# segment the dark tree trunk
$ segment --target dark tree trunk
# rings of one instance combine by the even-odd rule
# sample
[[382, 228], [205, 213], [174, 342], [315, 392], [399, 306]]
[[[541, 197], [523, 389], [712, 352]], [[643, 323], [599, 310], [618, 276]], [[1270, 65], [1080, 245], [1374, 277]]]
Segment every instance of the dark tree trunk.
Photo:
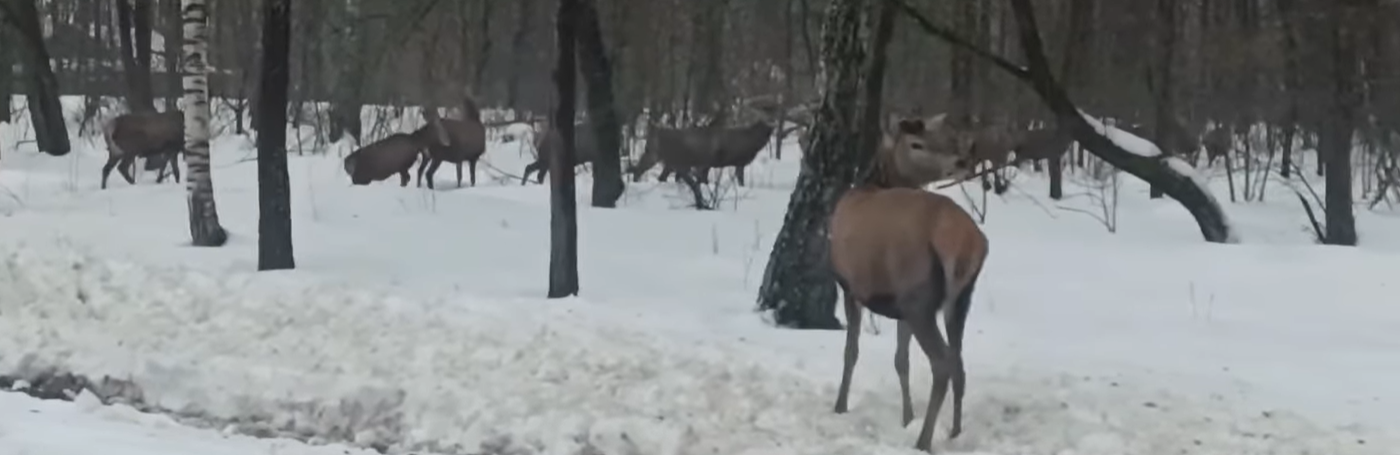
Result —
[[622, 177], [621, 164], [621, 124], [616, 107], [612, 68], [603, 39], [595, 0], [578, 0], [576, 21], [578, 37], [579, 64], [587, 86], [587, 114], [597, 142], [596, 149], [599, 153], [593, 163], [592, 205], [596, 207], [613, 208], [621, 197], [625, 188]]
[[54, 156], [63, 156], [72, 151], [59, 98], [59, 90], [57, 80], [51, 65], [51, 59], [43, 38], [37, 0], [10, 0], [0, 2], [0, 14], [13, 28], [21, 42], [24, 56], [22, 65], [28, 80], [26, 97], [39, 151]]
[[[1092, 41], [1093, 29], [1091, 22], [1094, 7], [1093, 0], [1070, 0], [1068, 15], [1067, 37], [1064, 46], [1061, 72], [1068, 93], [1075, 93], [1076, 89], [1087, 86], [1084, 53], [1089, 51], [1089, 46]], [[1049, 183], [1048, 196], [1055, 200], [1063, 199], [1063, 159], [1064, 153], [1054, 155], [1048, 161]]]
[[871, 156], [859, 146], [861, 138], [852, 133], [860, 123], [859, 99], [863, 76], [868, 74], [865, 66], [868, 43], [864, 40], [869, 2], [865, 0], [833, 0], [828, 7], [821, 45], [822, 73], [822, 99], [811, 133], [812, 141], [802, 157], [803, 161], [796, 185], [789, 202], [783, 225], [774, 242], [759, 291], [758, 308], [771, 314], [773, 323], [783, 327], [806, 329], [840, 329], [841, 325], [835, 316], [836, 290], [828, 262], [827, 223], [832, 205], [838, 196], [850, 186], [869, 164]]
[[259, 204], [259, 238], [258, 271], [290, 269], [295, 268], [290, 201], [290, 187], [287, 167], [286, 124], [289, 77], [289, 59], [291, 15], [291, 0], [264, 0], [264, 24], [262, 32], [262, 55], [259, 106], [268, 109], [259, 114], [257, 131]]
[[[1177, 16], [1178, 0], [1157, 0], [1157, 14], [1155, 22], [1157, 26], [1154, 50], [1156, 54], [1153, 64], [1153, 77], [1149, 79], [1153, 82], [1154, 116], [1153, 140], [1165, 154], [1172, 154], [1177, 152], [1172, 124], [1175, 120], [1176, 111], [1175, 88], [1176, 83], [1174, 63], [1177, 45]], [[1161, 198], [1164, 194], [1160, 187], [1153, 185], [1149, 191], [1149, 198]]]
[[165, 18], [165, 26], [163, 30], [164, 39], [166, 92], [165, 99], [165, 108], [167, 112], [177, 109], [177, 101], [182, 89], [179, 61], [181, 57], [183, 38], [183, 27], [179, 0], [164, 0], [162, 12]]
[[556, 22], [557, 57], [554, 72], [554, 77], [557, 89], [557, 105], [553, 123], [561, 138], [561, 153], [552, 154], [550, 163], [551, 193], [551, 239], [548, 298], [561, 298], [578, 294], [579, 288], [577, 245], [576, 193], [573, 166], [576, 151], [575, 142], [574, 120], [576, 107], [576, 28], [573, 21], [578, 18], [579, 0], [559, 0]]
[[524, 107], [520, 98], [521, 82], [524, 78], [527, 54], [530, 52], [528, 44], [528, 35], [532, 17], [534, 13], [532, 7], [534, 0], [517, 0], [519, 10], [518, 12], [516, 28], [513, 33], [511, 45], [510, 65], [509, 76], [507, 80], [507, 104], [513, 111], [518, 121]]
[[1323, 54], [1330, 56], [1330, 81], [1332, 96], [1319, 141], [1319, 151], [1325, 164], [1325, 228], [1324, 244], [1354, 246], [1357, 242], [1353, 204], [1352, 141], [1357, 124], [1362, 97], [1357, 65], [1359, 56], [1355, 37], [1362, 34], [1357, 30], [1357, 21], [1353, 21], [1346, 2], [1330, 3], [1326, 19], [1326, 40], [1330, 52]]
[[117, 0], [117, 6], [123, 67], [128, 88], [127, 97], [128, 110], [132, 112], [153, 112], [154, 108], [151, 80], [151, 43], [152, 37], [150, 0]]
[[[15, 85], [14, 80], [15, 74], [13, 70], [18, 62], [14, 45], [0, 46], [0, 123], [13, 122], [11, 111]], [[6, 18], [0, 18], [0, 43], [14, 43], [18, 41], [15, 36], [11, 34]], [[1, 10], [0, 15], [5, 14]]]

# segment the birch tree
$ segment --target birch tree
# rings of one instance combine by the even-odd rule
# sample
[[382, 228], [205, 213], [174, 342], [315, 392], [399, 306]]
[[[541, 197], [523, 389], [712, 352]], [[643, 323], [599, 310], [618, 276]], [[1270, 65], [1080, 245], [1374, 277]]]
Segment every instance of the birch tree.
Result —
[[210, 129], [209, 125], [211, 114], [208, 91], [208, 14], [207, 0], [181, 0], [185, 42], [183, 48], [183, 94], [185, 138], [184, 152], [187, 169], [187, 195], [192, 243], [196, 246], [221, 246], [226, 243], [228, 235], [219, 222], [215, 203], [210, 165]]
[[840, 323], [835, 319], [836, 287], [830, 275], [827, 259], [827, 221], [831, 207], [837, 196], [851, 185], [870, 159], [870, 151], [859, 148], [860, 138], [851, 133], [859, 123], [858, 99], [866, 71], [868, 0], [832, 0], [822, 32], [820, 81], [824, 81], [821, 102], [812, 131], [813, 143], [804, 155], [796, 186], [790, 198], [784, 222], [772, 248], [759, 292], [758, 303], [761, 310], [769, 311], [777, 325], [796, 328], [825, 329], [841, 329]]

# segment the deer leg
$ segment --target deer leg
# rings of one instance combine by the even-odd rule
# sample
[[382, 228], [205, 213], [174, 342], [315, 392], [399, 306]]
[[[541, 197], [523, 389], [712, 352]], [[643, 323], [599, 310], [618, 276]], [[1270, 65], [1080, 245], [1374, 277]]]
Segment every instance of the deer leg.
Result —
[[118, 170], [129, 184], [134, 185], [135, 183], [134, 173], [135, 165], [135, 156], [127, 156], [122, 158], [118, 168]]
[[931, 451], [933, 431], [942, 405], [946, 397], [953, 369], [957, 367], [948, 354], [949, 348], [945, 342], [937, 326], [935, 315], [930, 311], [919, 311], [909, 315], [909, 321], [913, 335], [927, 355], [933, 377], [933, 382], [922, 428], [916, 441], [915, 448], [920, 450]]
[[966, 377], [964, 365], [961, 357], [965, 325], [971, 303], [971, 298], [975, 286], [976, 276], [959, 293], [952, 306], [944, 310], [944, 325], [947, 331], [950, 355], [954, 368], [952, 372], [953, 410], [952, 423], [949, 433], [949, 440], [958, 437], [962, 430], [962, 407], [966, 384]]
[[737, 166], [735, 169], [735, 177], [740, 187], [745, 186], [745, 166]]
[[700, 167], [698, 168], [691, 168], [689, 172], [693, 172], [696, 176], [696, 179], [699, 183], [704, 184], [709, 184], [709, 175], [712, 168], [704, 167]]
[[[473, 159], [472, 160], [468, 160], [468, 164], [470, 176], [470, 183], [472, 187], [475, 187], [477, 183], [476, 178], [477, 171], [476, 168], [477, 164], [477, 160]], [[460, 171], [460, 165], [459, 167], [459, 173]]]
[[455, 163], [456, 179], [457, 187], [460, 188], [462, 187], [462, 181], [463, 177], [462, 168], [462, 163], [460, 162]]
[[181, 181], [181, 176], [179, 168], [179, 164], [178, 160], [181, 155], [178, 151], [171, 154], [168, 162], [170, 166], [172, 175], [175, 182], [178, 183]]
[[833, 410], [837, 413], [845, 413], [848, 409], [848, 395], [854, 367], [858, 359], [860, 327], [861, 327], [862, 308], [852, 295], [844, 291], [845, 286], [842, 286], [846, 313], [846, 340], [844, 352], [844, 362], [841, 382], [838, 391], [838, 396]]
[[102, 169], [102, 176], [100, 188], [102, 189], [106, 189], [109, 175], [113, 168], [119, 164], [122, 158], [115, 156], [110, 156], [107, 162]]
[[[669, 176], [673, 174], [675, 171], [673, 168], [667, 165], [663, 165], [661, 174], [658, 177], [658, 182], [667, 182]], [[638, 173], [638, 179], [641, 173]]]
[[422, 153], [419, 162], [417, 169], [417, 173], [418, 179], [417, 186], [419, 187], [423, 186], [423, 180], [424, 172], [432, 158], [426, 153]]
[[539, 168], [537, 175], [537, 184], [543, 184], [547, 174], [550, 169], [548, 163], [543, 163]]
[[427, 185], [429, 189], [435, 189], [434, 178], [436, 172], [441, 165], [442, 161], [436, 159], [432, 159], [426, 171], [425, 177], [427, 180]]
[[911, 326], [905, 321], [897, 321], [897, 345], [895, 353], [895, 366], [901, 390], [902, 406], [902, 425], [906, 427], [913, 419], [913, 411], [909, 380], [909, 346], [912, 336]]

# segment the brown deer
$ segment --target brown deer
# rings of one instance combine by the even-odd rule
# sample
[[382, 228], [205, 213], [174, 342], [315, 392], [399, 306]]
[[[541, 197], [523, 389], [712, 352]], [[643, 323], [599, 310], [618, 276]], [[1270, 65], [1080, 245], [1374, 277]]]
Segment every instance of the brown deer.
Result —
[[[537, 173], [537, 183], [542, 184], [549, 170], [550, 160], [554, 154], [560, 152], [562, 145], [562, 139], [557, 130], [545, 124], [543, 134], [536, 134], [534, 144], [537, 152], [535, 161], [526, 166], [521, 177], [521, 185], [525, 184], [527, 179], [531, 173]], [[591, 124], [584, 122], [574, 124], [574, 142], [575, 146], [574, 167], [594, 162], [598, 155], [596, 140]]]
[[372, 182], [385, 180], [395, 174], [400, 175], [402, 188], [410, 182], [410, 171], [413, 165], [430, 145], [441, 143], [435, 131], [420, 129], [412, 133], [396, 133], [360, 148], [344, 158], [343, 165], [346, 172], [350, 177], [353, 185], [366, 185]]
[[693, 175], [694, 170], [701, 171], [696, 181], [707, 182], [705, 175], [710, 168], [725, 167], [734, 167], [738, 184], [745, 186], [745, 169], [768, 142], [776, 127], [767, 121], [756, 121], [746, 126], [734, 128], [712, 127], [677, 128], [653, 127], [647, 141], [645, 151], [636, 163], [626, 171], [632, 174], [632, 181], [639, 181], [642, 174], [649, 170], [659, 162], [664, 164], [663, 178], [669, 174], [665, 168], [669, 168], [675, 172], [685, 172]]
[[423, 113], [427, 124], [414, 133], [439, 134], [433, 130], [439, 129], [446, 137], [446, 141], [430, 141], [425, 158], [418, 167], [418, 186], [422, 186], [426, 174], [427, 185], [430, 190], [434, 188], [433, 178], [440, 165], [444, 162], [455, 163], [458, 188], [462, 187], [462, 163], [466, 162], [469, 166], [471, 187], [476, 185], [476, 166], [479, 159], [484, 155], [486, 132], [480, 117], [480, 112], [474, 100], [469, 96], [464, 98], [462, 119], [442, 118], [434, 107], [425, 107]]
[[[921, 432], [914, 447], [931, 452], [932, 432], [951, 381], [953, 393], [953, 418], [949, 439], [960, 435], [966, 376], [961, 354], [964, 329], [974, 289], [989, 250], [987, 238], [968, 213], [949, 197], [919, 189], [936, 177], [964, 175], [971, 171], [972, 157], [958, 148], [930, 147], [942, 141], [929, 120], [901, 120], [895, 137], [864, 181], [844, 193], [836, 203], [829, 225], [830, 262], [843, 296], [846, 313], [846, 335], [842, 376], [834, 409], [839, 414], [847, 411], [850, 385], [859, 350], [860, 325], [863, 309], [898, 321], [895, 366], [901, 388], [903, 424], [907, 425], [914, 417], [908, 377], [909, 341], [917, 340], [928, 359], [934, 379]], [[897, 166], [899, 155], [912, 156], [921, 151], [926, 162], [942, 165], [941, 173], [924, 174], [916, 178], [893, 179], [889, 176], [907, 174]], [[948, 334], [946, 342], [935, 319], [941, 311]]]
[[119, 172], [130, 185], [135, 183], [134, 175], [136, 158], [161, 159], [161, 165], [158, 169], [157, 183], [162, 183], [165, 177], [164, 166], [169, 165], [173, 178], [179, 183], [180, 176], [176, 157], [184, 150], [184, 120], [183, 113], [177, 110], [163, 113], [149, 112], [137, 112], [120, 115], [106, 125], [103, 132], [108, 151], [109, 157], [102, 170], [101, 188], [106, 189], [109, 175], [113, 168], [120, 165]]

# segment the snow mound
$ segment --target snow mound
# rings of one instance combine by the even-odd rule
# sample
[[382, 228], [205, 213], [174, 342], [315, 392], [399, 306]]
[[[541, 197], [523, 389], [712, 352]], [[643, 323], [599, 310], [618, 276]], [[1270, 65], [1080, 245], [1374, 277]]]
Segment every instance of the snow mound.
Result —
[[[386, 448], [389, 452], [424, 451], [542, 454], [793, 454], [910, 453], [918, 423], [900, 429], [893, 371], [861, 375], [857, 382], [880, 384], [876, 392], [855, 389], [851, 414], [831, 413], [836, 373], [816, 379], [749, 354], [737, 343], [674, 342], [663, 334], [600, 324], [587, 318], [550, 318], [540, 305], [580, 305], [578, 301], [409, 300], [294, 273], [217, 275], [176, 268], [152, 268], [23, 246], [0, 259], [0, 373], [53, 367], [92, 377], [129, 378], [143, 390], [146, 405], [229, 424], [235, 432], [292, 434], [317, 442], [335, 441]], [[1377, 443], [1368, 445], [1287, 414], [1240, 415], [1221, 398], [1197, 399], [1079, 376], [1052, 376], [1011, 368], [993, 375], [972, 371], [965, 436], [955, 441], [939, 441], [942, 451], [1045, 454], [1216, 453], [1237, 455], [1286, 453], [1381, 454]], [[927, 390], [927, 376], [915, 376], [917, 391]], [[886, 363], [866, 356], [863, 363]]]

